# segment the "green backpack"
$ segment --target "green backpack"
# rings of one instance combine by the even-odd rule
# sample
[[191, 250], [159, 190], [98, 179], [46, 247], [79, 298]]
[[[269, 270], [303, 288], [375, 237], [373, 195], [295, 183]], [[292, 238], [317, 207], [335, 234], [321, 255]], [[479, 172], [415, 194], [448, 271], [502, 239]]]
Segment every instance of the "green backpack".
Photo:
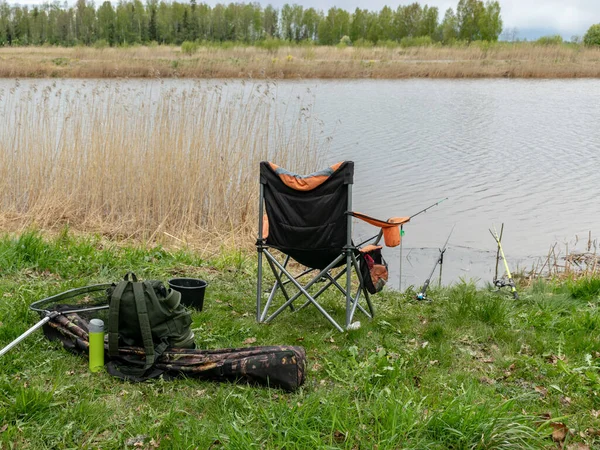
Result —
[[[108, 342], [110, 362], [106, 365], [108, 372], [118, 377], [137, 381], [158, 377], [162, 372], [153, 367], [160, 355], [168, 348], [195, 348], [194, 335], [190, 328], [192, 322], [190, 312], [180, 303], [181, 295], [178, 291], [167, 289], [161, 281], [152, 280], [139, 282], [134, 273], [128, 273], [121, 282], [112, 285], [107, 292], [109, 301]], [[145, 363], [119, 356], [119, 347], [143, 347], [145, 355]]]

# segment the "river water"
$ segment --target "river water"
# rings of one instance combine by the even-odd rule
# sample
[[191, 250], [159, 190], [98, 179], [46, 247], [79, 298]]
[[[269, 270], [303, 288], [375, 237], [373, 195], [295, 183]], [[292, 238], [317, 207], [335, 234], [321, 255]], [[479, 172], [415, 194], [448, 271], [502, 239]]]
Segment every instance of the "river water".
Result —
[[[598, 233], [600, 226], [600, 80], [467, 80], [409, 80], [405, 81], [367, 81], [322, 83], [317, 91], [318, 109], [327, 122], [336, 121], [330, 161], [346, 158], [356, 160], [355, 208], [377, 216], [410, 215], [442, 198], [450, 198], [406, 225], [402, 264], [403, 286], [420, 285], [429, 273], [450, 230], [455, 226], [444, 261], [443, 281], [448, 284], [462, 278], [492, 281], [495, 264], [495, 242], [487, 229], [505, 223], [503, 242], [507, 260], [513, 268], [529, 269], [540, 258], [545, 259], [551, 245], [558, 243], [556, 250], [564, 253], [567, 242], [570, 249], [586, 247], [589, 232]], [[388, 251], [393, 273], [398, 273], [399, 250]]]
[[[481, 284], [492, 280], [495, 263], [495, 243], [487, 229], [505, 223], [503, 243], [507, 259], [512, 268], [527, 269], [547, 255], [550, 247], [557, 243], [556, 251], [564, 252], [566, 247], [584, 249], [590, 230], [594, 239], [600, 225], [600, 80], [359, 80], [319, 81], [280, 81], [274, 88], [277, 101], [288, 102], [295, 98], [309, 99], [312, 113], [319, 118], [328, 149], [323, 161], [327, 165], [343, 160], [355, 160], [354, 209], [379, 218], [410, 215], [443, 198], [449, 199], [406, 224], [402, 251], [402, 290], [410, 285], [420, 286], [428, 275], [451, 229], [455, 227], [444, 259], [443, 284], [450, 284], [462, 278], [475, 280]], [[165, 89], [186, 89], [195, 84], [227, 84], [224, 93], [253, 88], [253, 84], [238, 81], [144, 80], [115, 81], [21, 80], [15, 92], [15, 80], [0, 80], [0, 107], [14, 96], [31, 86], [55, 83], [63, 90], [78, 90], [120, 83], [120, 101], [138, 102]], [[383, 250], [391, 266], [391, 286], [399, 287], [400, 248]], [[374, 230], [357, 222], [356, 239], [368, 237]]]

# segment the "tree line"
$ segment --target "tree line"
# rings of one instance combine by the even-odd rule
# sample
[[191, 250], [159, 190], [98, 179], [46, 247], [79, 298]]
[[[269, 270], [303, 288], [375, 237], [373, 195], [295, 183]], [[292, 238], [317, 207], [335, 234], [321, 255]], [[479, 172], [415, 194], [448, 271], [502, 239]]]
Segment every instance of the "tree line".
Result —
[[139, 0], [121, 0], [115, 5], [106, 0], [96, 9], [92, 0], [78, 0], [74, 6], [57, 2], [36, 6], [9, 5], [5, 0], [0, 3], [0, 46], [42, 45], [46, 44], [63, 46], [103, 44], [112, 46], [151, 43], [180, 45], [184, 41], [224, 42], [230, 41], [254, 44], [271, 39], [296, 42], [309, 41], [324, 45], [334, 45], [340, 43], [379, 43], [420, 37], [426, 41], [448, 43], [458, 40], [471, 41], [477, 40], [496, 41], [502, 30], [501, 8], [497, 0], [459, 0], [456, 10], [449, 8], [441, 19], [438, 8], [414, 3], [393, 9], [387, 6], [378, 11], [356, 8], [353, 13], [336, 7], [323, 11], [288, 3], [278, 9], [270, 5], [263, 8], [259, 3], [241, 3], [217, 4], [213, 7], [193, 0], [189, 2], [148, 0], [145, 5]]

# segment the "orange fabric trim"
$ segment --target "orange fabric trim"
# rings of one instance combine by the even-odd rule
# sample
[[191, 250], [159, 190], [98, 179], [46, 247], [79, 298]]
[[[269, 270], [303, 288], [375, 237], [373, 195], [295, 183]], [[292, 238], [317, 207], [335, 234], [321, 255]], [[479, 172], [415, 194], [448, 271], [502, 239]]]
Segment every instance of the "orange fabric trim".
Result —
[[370, 252], [374, 250], [382, 249], [383, 247], [381, 246], [370, 244], [358, 250], [362, 253], [366, 253]]
[[[314, 189], [324, 183], [329, 177], [329, 175], [318, 175], [310, 177], [299, 177], [291, 174], [287, 174], [278, 174], [283, 183], [287, 186], [295, 190], [302, 191], [309, 191]], [[329, 167], [333, 172], [337, 171], [344, 162], [339, 162]], [[271, 162], [268, 163], [273, 171], [276, 171], [281, 167]]]
[[264, 214], [263, 217], [262, 236], [263, 239], [266, 239], [268, 237], [269, 231], [269, 223], [267, 214]]
[[395, 217], [388, 219], [388, 222], [396, 224], [402, 224], [406, 223], [410, 221], [410, 217]]
[[334, 172], [338, 170], [343, 163], [344, 162], [339, 162], [335, 164], [329, 167], [331, 167], [331, 168]]
[[314, 189], [324, 183], [329, 177], [327, 176], [318, 176], [306, 178], [298, 178], [294, 176], [285, 174], [278, 175], [285, 185], [295, 190], [302, 191], [309, 191]]

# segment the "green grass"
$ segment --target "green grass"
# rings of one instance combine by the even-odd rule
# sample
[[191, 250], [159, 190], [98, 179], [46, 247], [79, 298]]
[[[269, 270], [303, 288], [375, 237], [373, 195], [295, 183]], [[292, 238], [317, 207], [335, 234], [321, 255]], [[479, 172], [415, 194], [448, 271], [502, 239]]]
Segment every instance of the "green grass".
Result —
[[[339, 334], [311, 307], [294, 314], [286, 312], [269, 325], [258, 325], [254, 319], [255, 254], [229, 251], [207, 261], [192, 252], [118, 245], [96, 237], [74, 237], [67, 230], [50, 240], [33, 231], [17, 236], [0, 236], [0, 348], [9, 343], [39, 319], [27, 307], [34, 301], [76, 286], [117, 280], [131, 269], [144, 279], [168, 279], [179, 274], [209, 280], [204, 312], [193, 315], [197, 344], [203, 348], [244, 346], [243, 341], [254, 336], [257, 345], [303, 345], [307, 350], [308, 365], [306, 385], [294, 393], [236, 384], [186, 379], [129, 384], [103, 373], [91, 374], [83, 357], [69, 353], [37, 332], [2, 358], [0, 369], [0, 449], [30, 449], [215, 448], [240, 449], [267, 448], [489, 449], [556, 448], [551, 438], [551, 420], [565, 423], [571, 430], [564, 445], [579, 443], [599, 447], [600, 378], [598, 280], [587, 280], [558, 284], [540, 282], [520, 294], [521, 299], [514, 302], [507, 291], [498, 293], [461, 282], [449, 288], [431, 290], [432, 302], [415, 302], [410, 289], [402, 295], [389, 291], [373, 297], [378, 315], [372, 322], [361, 318], [361, 329]], [[340, 301], [332, 294], [323, 302], [338, 317], [344, 316]]]

